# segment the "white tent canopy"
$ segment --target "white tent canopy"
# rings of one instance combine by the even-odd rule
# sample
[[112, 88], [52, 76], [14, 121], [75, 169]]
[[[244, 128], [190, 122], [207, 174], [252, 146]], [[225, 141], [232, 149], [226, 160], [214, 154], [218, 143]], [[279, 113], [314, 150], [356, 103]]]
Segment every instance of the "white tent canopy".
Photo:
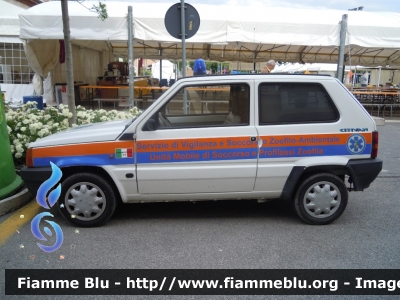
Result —
[[21, 43], [19, 38], [20, 30], [19, 19], [18, 15], [24, 11], [25, 9], [9, 3], [3, 0], [0, 0], [0, 42], [9, 43]]
[[[337, 63], [340, 29], [340, 22], [344, 14], [348, 15], [348, 33], [346, 41], [346, 64], [349, 63], [349, 50], [352, 63], [368, 66], [400, 64], [400, 13], [353, 11], [296, 9], [270, 7], [267, 19], [265, 15], [265, 9], [259, 9], [255, 6], [219, 6], [195, 4], [200, 16], [200, 28], [194, 36], [186, 41], [187, 58], [192, 59], [201, 58], [219, 61], [265, 62], [269, 59], [293, 62], [330, 62]], [[115, 56], [126, 57], [128, 53], [127, 46], [127, 7], [132, 6], [134, 25], [134, 57], [157, 59], [165, 58], [181, 59], [181, 42], [169, 35], [164, 24], [164, 17], [171, 4], [155, 3], [106, 2], [108, 17], [104, 22], [76, 1], [68, 1], [72, 40], [83, 45], [90, 42], [91, 48], [104, 49], [111, 48]], [[50, 1], [33, 7], [20, 14], [21, 31], [19, 36], [23, 39], [63, 39], [61, 4], [57, 1]], [[83, 5], [90, 7], [98, 2], [84, 1]]]

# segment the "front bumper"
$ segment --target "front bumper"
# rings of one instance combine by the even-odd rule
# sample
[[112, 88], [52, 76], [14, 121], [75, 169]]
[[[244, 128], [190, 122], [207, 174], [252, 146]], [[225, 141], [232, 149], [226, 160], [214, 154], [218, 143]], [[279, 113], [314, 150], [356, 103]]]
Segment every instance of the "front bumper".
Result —
[[346, 166], [349, 171], [350, 179], [354, 185], [354, 191], [362, 191], [370, 186], [370, 184], [374, 181], [381, 171], [383, 162], [380, 158], [376, 158], [374, 159], [350, 160]]
[[43, 167], [33, 168], [23, 167], [20, 171], [20, 175], [29, 191], [31, 194], [36, 196], [38, 190], [41, 184], [45, 181], [51, 177], [52, 171], [51, 167]]

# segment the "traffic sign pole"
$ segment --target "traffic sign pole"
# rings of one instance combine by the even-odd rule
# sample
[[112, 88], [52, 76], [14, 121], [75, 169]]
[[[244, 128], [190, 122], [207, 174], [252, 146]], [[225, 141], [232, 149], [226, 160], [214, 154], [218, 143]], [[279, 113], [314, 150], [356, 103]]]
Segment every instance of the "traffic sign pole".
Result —
[[[182, 73], [183, 77], [186, 77], [186, 55], [185, 36], [185, 5], [184, 0], [181, 0], [181, 7], [180, 5], [181, 11], [181, 31], [182, 51], [182, 59], [183, 71]], [[186, 116], [187, 112], [187, 93], [185, 88], [183, 98], [183, 112]]]

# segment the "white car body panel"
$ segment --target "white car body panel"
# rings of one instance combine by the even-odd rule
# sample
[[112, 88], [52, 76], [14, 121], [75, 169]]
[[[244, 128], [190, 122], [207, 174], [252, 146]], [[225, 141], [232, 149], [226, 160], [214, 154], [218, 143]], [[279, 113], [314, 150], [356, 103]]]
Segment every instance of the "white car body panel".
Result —
[[130, 123], [133, 120], [118, 120], [114, 121], [104, 122], [99, 123], [84, 125], [73, 128], [63, 131], [57, 133], [38, 140], [30, 144], [29, 147], [40, 147], [60, 145], [74, 144], [83, 143], [87, 143], [116, 140], [123, 131], [126, 125]]

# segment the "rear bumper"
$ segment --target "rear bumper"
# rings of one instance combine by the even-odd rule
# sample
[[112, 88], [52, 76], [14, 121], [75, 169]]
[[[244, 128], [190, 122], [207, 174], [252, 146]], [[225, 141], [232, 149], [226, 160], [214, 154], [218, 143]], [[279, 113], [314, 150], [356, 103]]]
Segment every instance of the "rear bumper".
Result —
[[376, 159], [354, 160], [350, 160], [346, 166], [349, 171], [350, 177], [349, 182], [352, 182], [354, 185], [354, 191], [362, 191], [370, 186], [370, 184], [374, 181], [381, 171], [383, 162], [380, 158], [374, 158]]
[[45, 181], [51, 177], [52, 171], [51, 167], [45, 167], [33, 168], [23, 167], [20, 171], [20, 175], [31, 194], [36, 196], [38, 190], [41, 184]]

